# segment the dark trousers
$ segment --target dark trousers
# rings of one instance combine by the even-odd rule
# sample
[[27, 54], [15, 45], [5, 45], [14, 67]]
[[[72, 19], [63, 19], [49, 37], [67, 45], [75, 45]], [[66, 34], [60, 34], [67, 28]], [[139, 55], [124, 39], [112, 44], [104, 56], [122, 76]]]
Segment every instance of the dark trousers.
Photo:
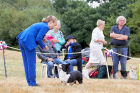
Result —
[[29, 86], [36, 86], [36, 49], [30, 50], [28, 50], [26, 46], [25, 46], [23, 41], [21, 40], [19, 40], [19, 45], [21, 50], [23, 61], [25, 73], [26, 79]]

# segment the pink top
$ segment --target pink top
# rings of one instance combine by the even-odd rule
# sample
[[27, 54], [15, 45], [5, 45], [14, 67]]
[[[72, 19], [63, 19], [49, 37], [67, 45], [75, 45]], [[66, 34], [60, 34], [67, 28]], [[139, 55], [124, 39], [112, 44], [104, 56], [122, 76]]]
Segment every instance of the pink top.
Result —
[[54, 37], [50, 35], [49, 35], [45, 37], [47, 38], [46, 39], [51, 41], [51, 42], [53, 46], [54, 48], [55, 46], [55, 45], [53, 41], [51, 40], [55, 38]]

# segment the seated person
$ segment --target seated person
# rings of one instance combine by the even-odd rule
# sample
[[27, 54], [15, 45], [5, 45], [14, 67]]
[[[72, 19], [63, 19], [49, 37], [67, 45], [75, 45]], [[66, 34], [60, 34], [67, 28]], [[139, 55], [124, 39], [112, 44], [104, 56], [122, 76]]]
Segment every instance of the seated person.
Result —
[[[73, 71], [73, 66], [77, 66], [79, 71], [82, 72], [82, 54], [80, 53], [76, 53], [78, 54], [66, 54], [64, 59], [66, 63], [70, 63], [70, 67], [69, 72]], [[67, 41], [65, 45], [66, 49], [66, 53], [72, 53], [77, 52], [81, 52], [81, 48], [82, 49], [80, 44], [76, 42], [76, 40], [74, 36], [72, 35], [68, 35], [66, 39]]]
[[63, 31], [60, 31], [61, 24], [59, 19], [57, 22], [57, 25], [54, 27], [55, 28], [47, 32], [47, 34], [51, 34], [49, 35], [53, 36], [52, 42], [55, 44], [55, 47], [58, 53], [62, 52], [61, 51], [61, 48], [64, 43], [65, 45], [65, 41], [64, 36], [62, 32]]
[[[40, 46], [37, 46], [36, 51], [41, 53], [37, 53], [37, 56], [41, 59], [43, 63], [47, 64], [47, 69], [48, 73], [47, 71], [48, 74], [49, 79], [50, 78], [54, 78], [53, 73], [52, 75], [52, 71], [55, 61], [54, 63], [54, 59], [55, 59], [60, 60], [58, 59], [57, 59], [57, 55], [58, 55], [56, 50], [53, 46], [50, 40], [46, 37], [43, 39], [43, 41], [45, 44], [46, 45], [49, 47], [49, 50], [42, 49]], [[46, 54], [48, 53], [57, 53], [55, 54]], [[58, 76], [59, 75], [55, 76], [58, 77]], [[40, 54], [43, 53], [45, 54]]]

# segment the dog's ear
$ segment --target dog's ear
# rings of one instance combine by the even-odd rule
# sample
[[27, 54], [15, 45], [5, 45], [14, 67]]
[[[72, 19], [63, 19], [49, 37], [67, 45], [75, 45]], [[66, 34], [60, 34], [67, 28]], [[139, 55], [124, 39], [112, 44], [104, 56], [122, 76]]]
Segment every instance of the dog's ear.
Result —
[[71, 66], [70, 65], [70, 63], [66, 64], [67, 67]]
[[66, 72], [68, 75], [69, 69], [70, 63], [66, 64]]
[[70, 64], [69, 62], [67, 65], [66, 63], [66, 70], [68, 71]]
[[62, 70], [65, 72], [67, 72], [67, 64], [62, 64]]

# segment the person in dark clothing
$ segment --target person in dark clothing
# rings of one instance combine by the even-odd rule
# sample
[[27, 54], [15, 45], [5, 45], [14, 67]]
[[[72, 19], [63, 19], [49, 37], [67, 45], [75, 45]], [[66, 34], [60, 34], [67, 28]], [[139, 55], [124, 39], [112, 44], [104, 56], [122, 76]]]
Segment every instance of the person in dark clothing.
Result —
[[[67, 41], [65, 45], [66, 49], [66, 53], [70, 53], [68, 54], [66, 54], [64, 59], [66, 63], [70, 63], [69, 72], [72, 72], [73, 70], [73, 66], [77, 66], [78, 69], [81, 73], [82, 71], [82, 54], [78, 52], [81, 52], [81, 48], [82, 49], [80, 44], [76, 42], [76, 40], [74, 36], [72, 35], [68, 35], [66, 39]], [[74, 53], [76, 54], [71, 54]]]

